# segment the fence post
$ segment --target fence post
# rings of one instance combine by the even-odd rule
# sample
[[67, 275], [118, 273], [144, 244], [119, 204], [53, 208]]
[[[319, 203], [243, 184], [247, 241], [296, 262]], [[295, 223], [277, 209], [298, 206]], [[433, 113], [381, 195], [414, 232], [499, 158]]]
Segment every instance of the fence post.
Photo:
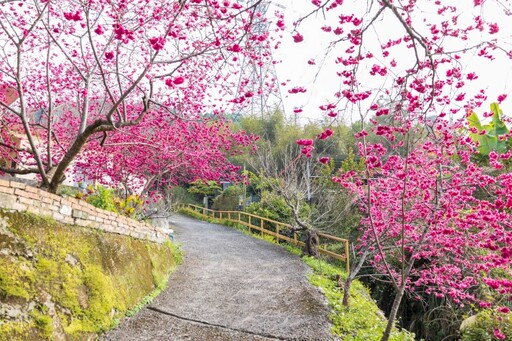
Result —
[[349, 252], [349, 244], [347, 239], [345, 242], [345, 250], [346, 264], [346, 268], [347, 274], [350, 274], [350, 262], [349, 257], [350, 253]]
[[298, 245], [297, 234], [297, 232], [293, 232], [293, 237], [295, 245]]
[[264, 231], [263, 233], [264, 229], [264, 222], [262, 218], [260, 218], [260, 222], [261, 234], [262, 238], [264, 235]]
[[276, 224], [276, 238], [278, 245], [280, 241], [279, 234], [280, 229], [278, 224]]

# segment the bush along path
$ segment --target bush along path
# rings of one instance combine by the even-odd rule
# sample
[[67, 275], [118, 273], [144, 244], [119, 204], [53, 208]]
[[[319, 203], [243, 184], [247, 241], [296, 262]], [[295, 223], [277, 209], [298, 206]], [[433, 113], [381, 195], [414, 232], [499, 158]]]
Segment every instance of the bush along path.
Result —
[[184, 264], [170, 277], [168, 288], [148, 306], [135, 316], [124, 320], [117, 329], [103, 336], [102, 340], [306, 340], [332, 340], [328, 318], [330, 309], [321, 293], [307, 281], [307, 274], [311, 271], [299, 258], [280, 247], [244, 234], [237, 230], [177, 215], [172, 217], [171, 222], [175, 227], [176, 241], [182, 244], [185, 254]]

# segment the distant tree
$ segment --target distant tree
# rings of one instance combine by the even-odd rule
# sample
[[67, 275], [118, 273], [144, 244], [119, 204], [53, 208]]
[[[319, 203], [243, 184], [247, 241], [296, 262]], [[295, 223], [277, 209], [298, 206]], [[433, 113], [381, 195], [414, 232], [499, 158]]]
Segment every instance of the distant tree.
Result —
[[[257, 152], [261, 178], [270, 195], [275, 196], [276, 207], [269, 207], [276, 212], [284, 211], [280, 204], [285, 203], [290, 219], [289, 223], [293, 226], [293, 230], [303, 232], [305, 236], [305, 253], [318, 258], [318, 230], [339, 229], [342, 224], [349, 222], [345, 219], [352, 214], [346, 211], [350, 208], [344, 207], [344, 204], [352, 207], [351, 200], [345, 200], [344, 194], [338, 189], [334, 189], [331, 182], [328, 186], [324, 177], [329, 177], [333, 164], [329, 165], [329, 161], [325, 160], [325, 166], [320, 166], [316, 163], [301, 157], [300, 149], [295, 145], [289, 145], [284, 153], [274, 154], [270, 143], [266, 148], [260, 147]], [[325, 173], [323, 177], [321, 167]]]

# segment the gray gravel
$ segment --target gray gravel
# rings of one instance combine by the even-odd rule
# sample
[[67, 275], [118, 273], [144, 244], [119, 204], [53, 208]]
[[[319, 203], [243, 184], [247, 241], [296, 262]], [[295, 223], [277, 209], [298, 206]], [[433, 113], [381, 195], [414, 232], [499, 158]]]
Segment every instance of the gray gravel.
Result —
[[233, 229], [199, 221], [175, 214], [170, 220], [175, 230], [176, 241], [182, 244], [185, 252], [185, 261], [170, 278], [168, 288], [151, 304], [134, 317], [125, 319], [115, 330], [103, 336], [101, 340], [283, 340], [332, 340], [329, 330], [330, 324], [327, 318], [329, 309], [323, 295], [307, 281], [308, 267], [297, 257], [278, 246], [253, 238]]

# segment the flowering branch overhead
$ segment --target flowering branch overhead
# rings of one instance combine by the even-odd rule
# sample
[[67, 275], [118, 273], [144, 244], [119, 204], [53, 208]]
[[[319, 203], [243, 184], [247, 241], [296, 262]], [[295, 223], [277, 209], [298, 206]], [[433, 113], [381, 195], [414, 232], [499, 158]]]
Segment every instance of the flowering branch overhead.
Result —
[[[212, 113], [216, 115], [231, 111], [233, 104], [227, 100], [235, 93], [247, 93], [248, 81], [236, 86], [245, 76], [240, 59], [232, 58], [233, 54], [244, 56], [252, 63], [269, 63], [271, 56], [256, 54], [254, 50], [272, 43], [273, 38], [263, 32], [265, 39], [253, 39], [253, 18], [257, 16], [261, 0], [243, 5], [239, 3], [199, 1], [122, 1], [114, 3], [104, 0], [81, 2], [72, 1], [34, 0], [18, 3], [0, 2], [0, 40], [4, 48], [0, 58], [0, 79], [5, 89], [14, 88], [18, 98], [14, 101], [1, 101], [0, 105], [5, 109], [0, 116], [3, 125], [11, 127], [0, 136], [0, 156], [15, 167], [3, 167], [2, 171], [12, 174], [37, 173], [43, 187], [55, 192], [77, 160], [98, 165], [95, 158], [104, 159], [109, 144], [108, 153], [118, 153], [111, 143], [118, 138], [124, 142], [145, 140], [152, 136], [146, 129], [171, 129], [166, 133], [181, 134], [175, 128], [190, 129], [191, 125], [176, 124], [176, 118], [190, 122], [203, 120], [204, 115]], [[226, 142], [233, 137], [226, 129], [217, 132], [225, 135]], [[146, 156], [141, 150], [137, 157], [154, 157], [149, 150]], [[261, 93], [274, 90], [259, 88]], [[239, 106], [247, 105], [248, 101], [240, 101]], [[214, 147], [224, 150], [219, 143]]]

